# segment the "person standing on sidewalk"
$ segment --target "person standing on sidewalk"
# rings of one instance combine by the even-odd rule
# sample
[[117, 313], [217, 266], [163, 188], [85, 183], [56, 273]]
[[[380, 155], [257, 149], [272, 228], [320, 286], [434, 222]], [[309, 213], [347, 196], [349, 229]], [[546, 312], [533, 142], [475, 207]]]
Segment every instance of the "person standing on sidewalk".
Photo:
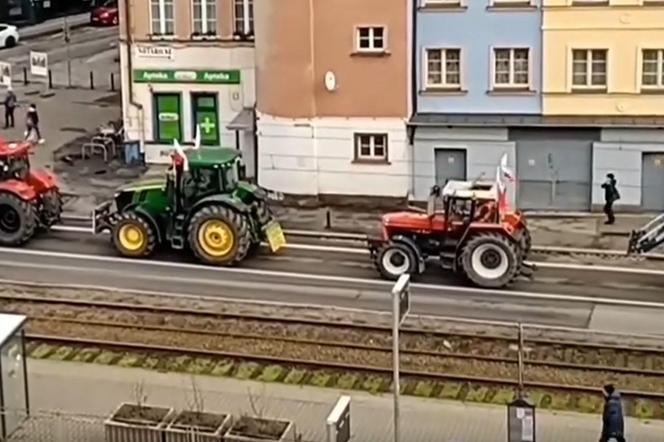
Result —
[[26, 139], [30, 139], [34, 131], [36, 135], [39, 144], [43, 144], [44, 140], [41, 135], [39, 127], [39, 117], [37, 109], [35, 104], [31, 104], [28, 110], [26, 117]]
[[15, 125], [14, 112], [17, 105], [17, 98], [14, 92], [11, 87], [9, 87], [4, 101], [5, 111], [5, 124], [4, 128], [6, 129], [11, 127], [12, 129]]
[[603, 410], [602, 425], [602, 432], [599, 442], [609, 442], [614, 440], [617, 442], [626, 442], [625, 435], [623, 410], [621, 398], [620, 394], [612, 384], [608, 384], [603, 387], [603, 393], [605, 397], [605, 402]]
[[613, 210], [613, 206], [614, 202], [620, 199], [620, 195], [617, 189], [617, 181], [613, 173], [609, 173], [606, 175], [607, 179], [601, 186], [604, 189], [605, 199], [604, 213], [606, 214], [607, 218], [606, 224], [610, 225], [615, 223], [615, 218]]

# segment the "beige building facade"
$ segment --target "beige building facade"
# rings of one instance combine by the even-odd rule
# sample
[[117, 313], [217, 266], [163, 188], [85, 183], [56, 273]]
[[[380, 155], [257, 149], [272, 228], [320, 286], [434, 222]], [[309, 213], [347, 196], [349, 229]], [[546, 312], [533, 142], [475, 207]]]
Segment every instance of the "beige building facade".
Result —
[[410, 113], [409, 89], [410, 51], [410, 3], [399, 0], [288, 0], [288, 8], [283, 8], [284, 0], [255, 0], [256, 51], [258, 168], [260, 185], [291, 194], [322, 195], [367, 195], [395, 197], [408, 195], [412, 165], [405, 122]]
[[256, 157], [253, 109], [255, 102], [255, 64], [253, 10], [255, 0], [121, 0], [120, 5], [120, 47], [123, 90], [123, 114], [127, 140], [140, 141], [147, 163], [166, 163], [174, 139], [182, 143], [192, 143], [199, 125], [203, 143], [214, 146], [235, 147], [243, 152], [249, 176], [255, 173]]

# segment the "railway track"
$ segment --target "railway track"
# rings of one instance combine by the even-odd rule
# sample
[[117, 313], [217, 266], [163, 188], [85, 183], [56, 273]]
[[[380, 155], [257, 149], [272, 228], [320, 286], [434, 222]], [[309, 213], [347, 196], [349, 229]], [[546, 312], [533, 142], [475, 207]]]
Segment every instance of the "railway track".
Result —
[[[664, 253], [651, 253], [635, 256], [627, 256], [625, 251], [621, 250], [595, 249], [551, 246], [533, 246], [531, 253], [535, 256], [552, 256], [559, 255], [584, 258], [599, 258], [609, 260], [618, 260], [641, 261], [645, 260], [664, 261]], [[367, 234], [345, 232], [298, 230], [284, 230], [287, 237], [320, 241], [328, 244], [331, 251], [338, 251], [366, 253]], [[85, 231], [92, 228], [92, 222], [89, 217], [75, 216], [64, 216], [61, 229], [75, 231]]]
[[[279, 318], [254, 314], [226, 313], [199, 309], [20, 295], [14, 296], [1, 295], [0, 302], [3, 311], [29, 315], [28, 335], [32, 348], [46, 342], [69, 349], [67, 358], [76, 358], [81, 351], [104, 348], [134, 353], [138, 358], [159, 360], [159, 354], [178, 355], [215, 361], [250, 361], [263, 367], [282, 366], [305, 370], [321, 370], [333, 373], [377, 376], [389, 384], [391, 369], [391, 338], [389, 326], [297, 318]], [[661, 348], [631, 348], [610, 344], [594, 344], [538, 338], [525, 341], [524, 387], [571, 393], [597, 394], [607, 379], [629, 388], [624, 394], [634, 399], [664, 401], [664, 354]], [[402, 377], [437, 382], [452, 382], [513, 388], [518, 384], [517, 343], [515, 337], [444, 333], [411, 327], [403, 330], [401, 355]]]

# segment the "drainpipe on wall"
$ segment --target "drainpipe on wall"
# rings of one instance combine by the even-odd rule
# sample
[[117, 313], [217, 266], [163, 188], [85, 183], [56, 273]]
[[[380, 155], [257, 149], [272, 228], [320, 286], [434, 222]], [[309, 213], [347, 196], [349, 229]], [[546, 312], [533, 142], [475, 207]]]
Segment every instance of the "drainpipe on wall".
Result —
[[138, 110], [138, 119], [140, 139], [140, 148], [144, 151], [144, 143], [145, 139], [144, 128], [144, 112], [143, 105], [140, 103], [135, 101], [134, 93], [133, 72], [133, 53], [132, 49], [133, 37], [131, 31], [131, 0], [125, 0], [125, 12], [124, 17], [126, 33], [127, 66], [128, 89], [129, 105]]
[[[410, 72], [411, 79], [410, 83], [411, 89], [411, 113], [409, 120], [416, 115], [418, 106], [418, 88], [417, 63], [418, 46], [417, 31], [417, 17], [419, 0], [411, 0], [411, 61]], [[409, 143], [411, 147], [411, 178], [412, 196], [415, 200], [416, 184], [415, 149], [414, 141], [415, 127], [407, 123], [407, 134]]]

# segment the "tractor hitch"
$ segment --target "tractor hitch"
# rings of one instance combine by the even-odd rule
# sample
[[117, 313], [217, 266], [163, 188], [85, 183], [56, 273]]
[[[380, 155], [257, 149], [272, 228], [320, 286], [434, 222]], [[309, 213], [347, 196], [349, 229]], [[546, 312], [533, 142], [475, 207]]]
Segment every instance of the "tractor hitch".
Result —
[[98, 234], [106, 230], [110, 231], [112, 227], [110, 222], [111, 214], [111, 207], [114, 201], [108, 201], [103, 203], [98, 206], [93, 210], [92, 219], [92, 227], [94, 234]]

